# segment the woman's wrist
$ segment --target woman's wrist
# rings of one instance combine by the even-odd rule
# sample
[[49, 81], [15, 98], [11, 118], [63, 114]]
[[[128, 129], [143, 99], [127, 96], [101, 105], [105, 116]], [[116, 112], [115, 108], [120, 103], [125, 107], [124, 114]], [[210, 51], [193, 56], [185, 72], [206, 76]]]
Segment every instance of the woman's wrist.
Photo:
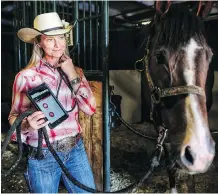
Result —
[[70, 81], [76, 79], [78, 77], [79, 77], [76, 71], [74, 70], [69, 76], [68, 74], [68, 78]]

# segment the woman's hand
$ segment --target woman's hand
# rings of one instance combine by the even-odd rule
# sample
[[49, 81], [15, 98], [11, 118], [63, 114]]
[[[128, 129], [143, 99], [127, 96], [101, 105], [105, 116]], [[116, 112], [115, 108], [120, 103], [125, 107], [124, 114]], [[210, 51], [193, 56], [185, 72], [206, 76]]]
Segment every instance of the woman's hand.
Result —
[[45, 117], [44, 113], [41, 111], [37, 111], [27, 117], [27, 122], [29, 126], [29, 129], [24, 129], [24, 131], [28, 130], [29, 131], [37, 130], [48, 125], [49, 121], [45, 121], [44, 117], [45, 119]]
[[62, 67], [61, 68], [66, 75], [67, 75], [69, 80], [72, 80], [78, 77], [77, 72], [76, 74], [75, 68], [72, 62], [72, 59], [68, 56], [64, 54], [63, 55], [60, 59], [60, 64], [59, 62], [58, 67]]

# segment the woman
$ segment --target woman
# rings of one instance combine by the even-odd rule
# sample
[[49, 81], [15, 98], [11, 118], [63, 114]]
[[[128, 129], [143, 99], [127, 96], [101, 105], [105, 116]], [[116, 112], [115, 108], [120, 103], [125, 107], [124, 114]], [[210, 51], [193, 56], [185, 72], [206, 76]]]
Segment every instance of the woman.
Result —
[[[18, 37], [26, 43], [33, 43], [33, 54], [27, 67], [16, 75], [13, 87], [12, 107], [9, 117], [9, 121], [11, 125], [22, 112], [33, 107], [26, 95], [27, 91], [43, 83], [48, 85], [64, 108], [68, 111], [69, 117], [53, 129], [48, 128], [48, 121], [45, 121], [45, 116], [42, 111], [37, 111], [22, 121], [21, 128], [22, 141], [31, 147], [31, 152], [28, 159], [27, 173], [25, 175], [28, 180], [30, 191], [35, 193], [57, 193], [60, 180], [62, 178], [68, 192], [86, 192], [76, 186], [67, 179], [53, 156], [49, 151], [43, 138], [43, 148], [44, 159], [38, 161], [35, 157], [36, 150], [38, 145], [38, 128], [46, 127], [48, 134], [50, 143], [54, 146], [59, 156], [73, 177], [88, 187], [95, 188], [93, 176], [81, 136], [81, 128], [78, 119], [78, 113], [79, 109], [91, 116], [94, 113], [96, 104], [94, 97], [82, 70], [74, 66], [70, 58], [67, 53], [67, 44], [65, 35], [72, 30], [72, 26], [60, 19], [56, 12], [38, 15], [34, 21], [34, 28], [24, 28], [18, 31]], [[66, 75], [73, 89], [73, 94], [65, 82], [60, 75], [57, 67], [61, 68]], [[16, 140], [16, 133], [14, 133], [11, 140]]]

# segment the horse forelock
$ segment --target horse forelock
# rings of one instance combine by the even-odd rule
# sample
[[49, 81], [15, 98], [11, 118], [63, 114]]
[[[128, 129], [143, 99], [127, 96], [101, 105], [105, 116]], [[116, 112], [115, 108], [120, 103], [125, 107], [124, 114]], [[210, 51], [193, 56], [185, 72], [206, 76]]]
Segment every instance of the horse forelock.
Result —
[[166, 15], [163, 18], [156, 22], [156, 27], [159, 26], [156, 29], [156, 33], [158, 33], [157, 43], [163, 46], [168, 46], [166, 47], [170, 50], [176, 50], [177, 48], [182, 46], [188, 43], [191, 38], [194, 37], [200, 43], [205, 40], [204, 39], [204, 29], [203, 22], [200, 18], [196, 16], [196, 13], [191, 12], [188, 8], [180, 4], [173, 4], [170, 8]]

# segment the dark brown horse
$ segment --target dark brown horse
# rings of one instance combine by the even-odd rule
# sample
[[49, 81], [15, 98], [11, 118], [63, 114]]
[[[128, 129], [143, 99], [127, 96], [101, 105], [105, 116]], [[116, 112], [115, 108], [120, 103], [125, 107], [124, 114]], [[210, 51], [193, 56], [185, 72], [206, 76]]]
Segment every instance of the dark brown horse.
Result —
[[[165, 150], [168, 157], [168, 171], [171, 176], [174, 176], [174, 169], [176, 163], [179, 166], [191, 175], [206, 172], [212, 163], [215, 153], [215, 144], [211, 136], [208, 125], [207, 104], [206, 106], [207, 95], [205, 95], [207, 75], [211, 58], [213, 54], [205, 38], [202, 19], [207, 16], [211, 9], [211, 3], [207, 2], [204, 6], [200, 3], [196, 13], [190, 10], [180, 3], [172, 4], [164, 2], [156, 2], [156, 14], [151, 24], [151, 30], [147, 46], [147, 53], [146, 57], [147, 69], [145, 76], [146, 80], [144, 90], [146, 101], [150, 105], [154, 105], [154, 110], [152, 111], [153, 119], [157, 124], [166, 126], [168, 130], [167, 142], [165, 144]], [[173, 190], [175, 186], [175, 181], [170, 177], [170, 184]], [[173, 95], [163, 95], [168, 92]], [[164, 89], [169, 88], [170, 92]], [[153, 98], [150, 97], [153, 93]]]

